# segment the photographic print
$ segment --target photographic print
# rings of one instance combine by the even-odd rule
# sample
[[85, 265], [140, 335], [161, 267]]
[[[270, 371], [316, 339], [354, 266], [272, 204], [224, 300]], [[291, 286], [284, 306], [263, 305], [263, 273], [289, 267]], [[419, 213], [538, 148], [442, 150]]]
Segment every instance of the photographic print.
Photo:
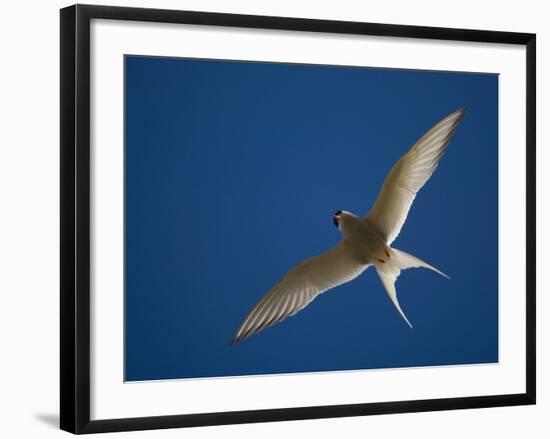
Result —
[[498, 74], [433, 71], [126, 55], [124, 60], [125, 128], [124, 162], [125, 336], [125, 380], [139, 381], [498, 363], [499, 359], [498, 316]]
[[536, 34], [526, 33], [357, 22], [190, 11], [77, 5], [61, 9], [60, 119], [61, 123], [60, 428], [75, 434], [512, 406], [536, 404]]

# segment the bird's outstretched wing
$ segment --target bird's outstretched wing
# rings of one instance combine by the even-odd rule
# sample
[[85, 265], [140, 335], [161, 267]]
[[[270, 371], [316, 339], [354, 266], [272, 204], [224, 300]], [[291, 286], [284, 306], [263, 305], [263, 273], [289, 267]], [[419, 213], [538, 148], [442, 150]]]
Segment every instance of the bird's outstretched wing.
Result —
[[305, 307], [320, 294], [332, 288], [350, 281], [363, 272], [369, 266], [360, 261], [355, 255], [350, 244], [342, 240], [338, 245], [324, 253], [306, 260], [287, 273], [280, 282], [275, 285], [256, 305], [245, 318], [236, 332], [231, 342], [233, 344], [279, 322], [296, 313]]
[[420, 138], [413, 146], [393, 167], [387, 177], [373, 207], [365, 217], [386, 241], [389, 246], [398, 235], [407, 217], [408, 213], [417, 193], [427, 181], [435, 170], [453, 135], [466, 110], [462, 108], [450, 114], [437, 123]]

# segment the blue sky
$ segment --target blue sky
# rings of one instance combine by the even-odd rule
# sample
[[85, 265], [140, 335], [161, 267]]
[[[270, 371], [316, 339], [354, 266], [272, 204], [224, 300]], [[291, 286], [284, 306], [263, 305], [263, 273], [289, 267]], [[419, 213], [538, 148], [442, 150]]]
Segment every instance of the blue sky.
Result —
[[[126, 56], [125, 61], [125, 379], [143, 380], [498, 362], [498, 75], [164, 58]], [[323, 294], [299, 314], [231, 347], [228, 341], [251, 307], [294, 265], [337, 244], [341, 235], [332, 223], [332, 214], [341, 208], [363, 216], [370, 209], [390, 168], [426, 130], [448, 113], [464, 106], [469, 109], [438, 169], [418, 195], [402, 231], [393, 246], [426, 260], [451, 276], [452, 281], [422, 269], [403, 271], [396, 285], [400, 303], [415, 329], [409, 328], [392, 305], [372, 267], [354, 281]]]

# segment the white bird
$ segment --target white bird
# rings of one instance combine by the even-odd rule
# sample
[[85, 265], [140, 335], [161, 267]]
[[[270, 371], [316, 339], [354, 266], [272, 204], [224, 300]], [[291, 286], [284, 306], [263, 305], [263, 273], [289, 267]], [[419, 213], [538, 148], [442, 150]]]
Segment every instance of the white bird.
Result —
[[370, 266], [374, 265], [387, 294], [406, 323], [413, 328], [399, 304], [394, 283], [404, 268], [423, 267], [432, 270], [448, 278], [445, 274], [422, 260], [390, 246], [401, 231], [416, 195], [435, 170], [466, 110], [462, 108], [446, 116], [425, 133], [393, 167], [386, 178], [375, 204], [367, 215], [360, 217], [345, 211], [339, 211], [334, 214], [333, 221], [344, 237], [339, 244], [322, 254], [305, 260], [286, 274], [255, 306], [244, 319], [233, 337], [231, 344], [257, 333], [299, 312], [323, 292], [353, 280]]

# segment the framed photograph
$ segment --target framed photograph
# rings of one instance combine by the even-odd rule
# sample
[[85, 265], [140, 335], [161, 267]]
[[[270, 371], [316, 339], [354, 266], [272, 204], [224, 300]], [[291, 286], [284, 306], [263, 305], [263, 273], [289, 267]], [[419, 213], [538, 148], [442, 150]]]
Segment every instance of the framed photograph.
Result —
[[535, 404], [535, 38], [534, 34], [165, 10], [76, 5], [61, 10], [61, 428], [74, 433], [86, 433]]

